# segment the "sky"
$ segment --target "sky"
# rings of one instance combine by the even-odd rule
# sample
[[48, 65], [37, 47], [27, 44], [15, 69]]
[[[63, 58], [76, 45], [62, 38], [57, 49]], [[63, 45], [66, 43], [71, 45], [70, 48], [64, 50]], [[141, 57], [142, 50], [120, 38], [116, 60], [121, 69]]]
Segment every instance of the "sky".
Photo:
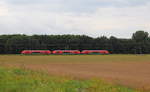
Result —
[[130, 38], [134, 32], [138, 30], [142, 30], [146, 31], [150, 33], [150, 0], [0, 0], [0, 34], [24, 34], [31, 35], [35, 34], [52, 35], [50, 34], [57, 35], [68, 34], [83, 35], [87, 35], [93, 37], [105, 36], [109, 37], [111, 36], [115, 36], [119, 38]]

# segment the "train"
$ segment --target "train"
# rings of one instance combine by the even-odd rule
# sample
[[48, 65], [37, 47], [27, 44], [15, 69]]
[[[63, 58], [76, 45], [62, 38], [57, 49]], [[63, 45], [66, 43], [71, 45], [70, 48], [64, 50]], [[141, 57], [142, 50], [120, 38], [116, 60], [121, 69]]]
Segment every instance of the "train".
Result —
[[21, 50], [21, 54], [37, 54], [50, 55], [52, 54], [57, 55], [70, 54], [76, 55], [83, 54], [103, 54], [106, 55], [111, 53], [107, 50], [85, 50], [79, 51], [81, 50], [52, 50], [54, 51], [46, 50], [23, 50], [22, 52]]

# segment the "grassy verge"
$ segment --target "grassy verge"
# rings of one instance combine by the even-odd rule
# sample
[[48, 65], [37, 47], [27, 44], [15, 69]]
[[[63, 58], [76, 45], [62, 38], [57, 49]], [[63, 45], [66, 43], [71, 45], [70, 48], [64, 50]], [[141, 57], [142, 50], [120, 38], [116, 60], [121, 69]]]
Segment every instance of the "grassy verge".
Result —
[[77, 80], [69, 78], [65, 78], [53, 76], [51, 76], [47, 74], [40, 72], [34, 72], [29, 70], [14, 68], [0, 68], [0, 92], [140, 92], [129, 88], [128, 88], [116, 85], [111, 85], [113, 84], [106, 83], [102, 81], [93, 79], [94, 80]]

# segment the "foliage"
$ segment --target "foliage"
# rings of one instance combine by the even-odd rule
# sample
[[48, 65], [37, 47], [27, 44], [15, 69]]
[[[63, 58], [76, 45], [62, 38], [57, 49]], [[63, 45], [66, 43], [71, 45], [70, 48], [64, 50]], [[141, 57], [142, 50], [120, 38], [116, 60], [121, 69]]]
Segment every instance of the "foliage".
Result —
[[92, 49], [97, 50], [95, 49], [109, 50], [110, 52], [120, 54], [118, 53], [125, 54], [146, 54], [150, 53], [150, 38], [148, 33], [143, 31], [137, 31], [137, 32], [133, 34], [132, 39], [122, 39], [112, 36], [109, 38], [108, 38], [104, 36], [96, 38], [88, 37], [90, 36], [80, 35], [33, 35], [31, 36], [15, 34], [17, 35], [0, 35], [0, 54], [15, 54], [19, 53], [23, 50], [38, 50], [36, 49], [45, 50], [55, 50], [59, 49], [66, 50], [64, 49], [70, 50], [68, 49], [76, 50], [74, 49], [83, 50], [88, 50]]

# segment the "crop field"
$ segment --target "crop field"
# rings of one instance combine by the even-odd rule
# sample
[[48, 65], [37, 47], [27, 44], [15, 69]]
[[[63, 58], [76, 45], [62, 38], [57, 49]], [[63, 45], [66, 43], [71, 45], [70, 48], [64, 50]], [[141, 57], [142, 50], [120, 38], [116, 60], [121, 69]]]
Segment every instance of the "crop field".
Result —
[[150, 88], [150, 55], [0, 55], [0, 92], [149, 92]]

